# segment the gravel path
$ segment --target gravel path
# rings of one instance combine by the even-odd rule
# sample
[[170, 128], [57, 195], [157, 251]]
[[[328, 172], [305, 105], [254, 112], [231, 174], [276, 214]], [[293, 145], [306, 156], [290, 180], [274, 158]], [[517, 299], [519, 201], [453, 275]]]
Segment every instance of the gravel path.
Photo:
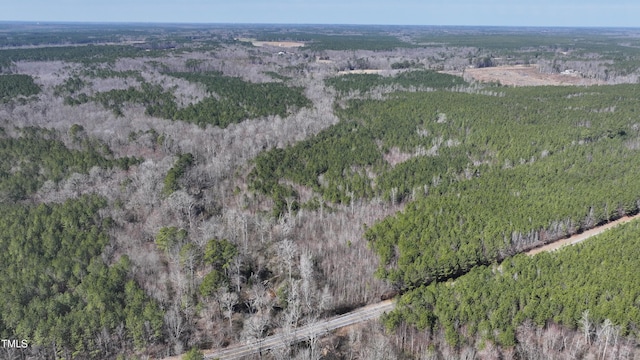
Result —
[[553, 251], [565, 246], [576, 244], [618, 225], [640, 218], [640, 214], [632, 216], [626, 216], [614, 221], [612, 221], [604, 225], [590, 229], [579, 234], [576, 234], [568, 238], [559, 240], [554, 242], [531, 250], [525, 253], [531, 256], [541, 252]]

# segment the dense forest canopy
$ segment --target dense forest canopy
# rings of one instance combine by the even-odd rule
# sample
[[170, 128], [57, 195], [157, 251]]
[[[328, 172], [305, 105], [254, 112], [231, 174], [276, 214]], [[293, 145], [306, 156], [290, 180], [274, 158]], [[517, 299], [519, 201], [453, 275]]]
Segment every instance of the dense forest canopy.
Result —
[[342, 97], [352, 92], [366, 93], [377, 87], [396, 86], [400, 89], [416, 88], [421, 90], [442, 89], [452, 88], [466, 84], [464, 80], [456, 76], [438, 73], [433, 71], [407, 71], [392, 77], [385, 77], [375, 74], [352, 74], [339, 76], [327, 79], [324, 83], [335, 88]]
[[291, 88], [279, 82], [272, 83], [252, 84], [233, 77], [226, 77], [219, 73], [172, 73], [168, 75], [203, 84], [211, 95], [216, 93], [216, 97], [209, 97], [198, 103], [189, 105], [173, 114], [167, 113], [168, 117], [196, 123], [202, 126], [208, 124], [225, 127], [232, 123], [236, 123], [248, 118], [254, 118], [272, 115], [285, 116], [296, 109], [311, 106], [310, 102], [304, 95], [300, 89]]
[[542, 253], [533, 257], [518, 255], [501, 263], [478, 267], [453, 281], [437, 283], [411, 291], [402, 296], [399, 307], [384, 319], [389, 327], [394, 327], [404, 320], [423, 329], [434, 330], [441, 326], [448, 335], [447, 340], [452, 344], [468, 341], [480, 333], [482, 337], [511, 347], [516, 343], [515, 330], [526, 321], [531, 321], [541, 327], [551, 321], [574, 329], [585, 328], [585, 319], [599, 325], [609, 320], [612, 328], [607, 330], [623, 336], [637, 333], [640, 316], [637, 300], [640, 293], [638, 254], [640, 223], [636, 221], [607, 232], [588, 242], [551, 253]]
[[108, 218], [101, 218], [97, 212], [107, 204], [105, 200], [94, 196], [70, 200], [63, 204], [31, 206], [4, 205], [0, 208], [2, 233], [0, 244], [5, 250], [0, 256], [4, 278], [1, 285], [0, 318], [0, 333], [3, 338], [23, 337], [35, 345], [53, 344], [53, 350], [61, 356], [99, 354], [108, 355], [116, 351], [95, 341], [103, 330], [108, 334], [114, 332], [120, 324], [125, 324], [128, 334], [137, 346], [143, 347], [160, 340], [163, 313], [156, 303], [150, 300], [133, 280], [129, 259], [125, 256], [112, 266], [107, 266], [100, 255], [109, 241], [107, 233], [111, 222]]
[[13, 75], [0, 75], [0, 102], [6, 102], [19, 96], [28, 97], [32, 95], [37, 95], [41, 90], [39, 86], [35, 84], [32, 77], [28, 75], [15, 74]]
[[[612, 163], [623, 154], [636, 154], [629, 146], [637, 134], [637, 126], [633, 114], [636, 110], [635, 97], [637, 86], [623, 85], [615, 87], [601, 87], [596, 90], [568, 88], [546, 88], [520, 89], [496, 88], [486, 93], [471, 94], [447, 91], [396, 94], [385, 100], [354, 100], [337, 112], [345, 120], [314, 137], [286, 149], [275, 149], [257, 157], [252, 179], [254, 188], [267, 194], [295, 196], [279, 179], [284, 178], [309, 187], [331, 202], [344, 202], [353, 197], [361, 198], [376, 194], [401, 200], [419, 193], [425, 193], [429, 187], [456, 182], [461, 178], [481, 175], [503, 174], [502, 168], [527, 164], [549, 170], [556, 161], [570, 167], [583, 156], [602, 146], [620, 149], [609, 155]], [[583, 182], [602, 185], [598, 179], [583, 178]], [[390, 160], [394, 153], [402, 157], [403, 161]], [[619, 174], [633, 172], [631, 162], [629, 168]], [[424, 87], [433, 84], [425, 80]]]

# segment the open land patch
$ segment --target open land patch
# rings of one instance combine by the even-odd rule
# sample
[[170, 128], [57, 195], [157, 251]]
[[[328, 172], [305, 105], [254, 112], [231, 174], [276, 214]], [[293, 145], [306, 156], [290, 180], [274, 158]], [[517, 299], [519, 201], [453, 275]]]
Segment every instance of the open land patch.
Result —
[[252, 44], [257, 47], [271, 46], [274, 47], [290, 48], [303, 47], [305, 46], [305, 44], [300, 42], [290, 42], [284, 41], [280, 42], [264, 41], [253, 41]]
[[354, 70], [350, 70], [340, 71], [337, 73], [341, 75], [352, 74], [379, 74], [385, 72], [385, 70], [377, 69], [358, 69]]
[[584, 78], [576, 73], [557, 74], [541, 73], [537, 65], [516, 65], [514, 66], [505, 66], [481, 68], [473, 68], [465, 70], [465, 76], [471, 77], [473, 80], [483, 82], [498, 82], [503, 85], [512, 86], [541, 86], [588, 85], [594, 85], [603, 84], [603, 82], [596, 79]]
[[258, 41], [254, 39], [244, 38], [238, 38], [237, 40], [244, 42], [250, 42], [254, 46], [259, 47], [263, 47], [267, 46], [274, 47], [289, 48], [304, 47], [305, 43], [301, 42], [287, 41]]

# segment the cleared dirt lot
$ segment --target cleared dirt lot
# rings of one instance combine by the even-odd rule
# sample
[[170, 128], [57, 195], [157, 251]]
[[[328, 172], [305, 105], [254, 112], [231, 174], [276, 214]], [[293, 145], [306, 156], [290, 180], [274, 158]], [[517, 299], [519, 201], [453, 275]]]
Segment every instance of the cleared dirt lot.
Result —
[[555, 74], [541, 73], [537, 65], [524, 66], [526, 65], [518, 65], [516, 66], [506, 66], [482, 68], [475, 68], [465, 69], [465, 76], [481, 82], [498, 82], [503, 85], [512, 86], [541, 86], [550, 85], [554, 86], [567, 85], [592, 85], [603, 84], [603, 82], [595, 79], [582, 78], [579, 74]]
[[271, 46], [272, 47], [290, 48], [303, 47], [305, 46], [305, 44], [300, 42], [274, 42], [256, 41], [252, 41], [252, 44], [257, 47]]
[[244, 42], [250, 42], [253, 46], [260, 47], [271, 47], [290, 48], [303, 47], [306, 45], [302, 42], [282, 41], [257, 41], [256, 39], [248, 38], [237, 38], [236, 40]]
[[385, 72], [385, 70], [373, 69], [361, 69], [357, 70], [353, 70], [339, 71], [338, 73], [339, 75], [352, 74], [380, 74]]

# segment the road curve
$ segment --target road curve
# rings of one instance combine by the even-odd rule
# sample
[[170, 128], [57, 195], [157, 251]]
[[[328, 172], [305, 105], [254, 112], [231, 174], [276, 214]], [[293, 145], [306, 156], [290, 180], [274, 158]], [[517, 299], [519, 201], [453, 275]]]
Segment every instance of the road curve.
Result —
[[319, 337], [331, 331], [344, 327], [358, 323], [379, 318], [382, 314], [390, 311], [395, 308], [395, 303], [392, 299], [382, 302], [366, 306], [345, 314], [313, 323], [293, 330], [289, 334], [281, 333], [276, 334], [260, 339], [236, 344], [224, 349], [216, 350], [205, 353], [205, 359], [218, 359], [222, 360], [235, 359], [272, 349], [288, 346], [293, 343], [310, 339], [312, 337]]

